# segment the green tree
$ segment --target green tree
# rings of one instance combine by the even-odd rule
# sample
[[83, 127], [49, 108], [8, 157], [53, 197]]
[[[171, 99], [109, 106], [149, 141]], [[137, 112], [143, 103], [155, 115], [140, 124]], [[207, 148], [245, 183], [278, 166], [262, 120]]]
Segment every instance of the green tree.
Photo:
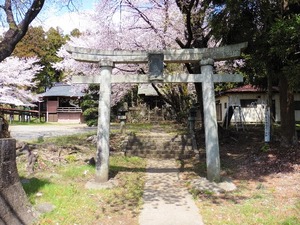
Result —
[[81, 36], [82, 33], [81, 33], [79, 29], [76, 28], [74, 29], [70, 32], [70, 36], [77, 37]]
[[38, 93], [43, 92], [48, 88], [51, 87], [54, 82], [59, 82], [62, 80], [63, 76], [62, 72], [56, 70], [52, 67], [52, 63], [55, 63], [61, 60], [56, 54], [59, 48], [66, 43], [67, 38], [61, 33], [59, 29], [50, 28], [46, 33], [41, 26], [38, 27], [30, 27], [27, 33], [24, 37], [18, 44], [14, 50], [13, 55], [20, 57], [30, 57], [37, 56], [40, 60], [40, 62], [43, 67], [43, 69], [35, 78], [39, 83], [36, 90]]
[[91, 84], [87, 90], [86, 89], [86, 93], [81, 104], [81, 107], [83, 111], [83, 115], [86, 123], [88, 126], [96, 126], [98, 122], [98, 112], [99, 92], [99, 85], [95, 84]]
[[215, 0], [212, 12], [210, 18], [210, 23], [214, 37], [223, 44], [227, 44], [248, 41], [249, 45], [247, 50], [245, 59], [244, 70], [248, 76], [249, 83], [260, 84], [269, 90], [271, 96], [271, 85], [279, 85], [280, 89], [280, 103], [282, 144], [295, 144], [297, 139], [295, 129], [294, 98], [294, 91], [299, 88], [298, 78], [299, 76], [299, 68], [298, 64], [299, 56], [299, 27], [299, 20], [300, 6], [298, 0], [267, 1], [251, 0], [230, 0], [226, 1], [222, 0]]

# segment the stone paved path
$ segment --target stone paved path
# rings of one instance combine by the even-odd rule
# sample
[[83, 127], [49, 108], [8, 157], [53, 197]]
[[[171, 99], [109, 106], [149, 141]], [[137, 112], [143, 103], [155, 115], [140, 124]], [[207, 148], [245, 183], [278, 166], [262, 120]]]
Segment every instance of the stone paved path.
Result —
[[169, 160], [148, 159], [147, 164], [147, 175], [143, 198], [144, 204], [139, 219], [140, 225], [204, 225], [203, 221], [198, 209], [193, 200], [192, 197], [179, 181], [178, 172], [175, 159]]

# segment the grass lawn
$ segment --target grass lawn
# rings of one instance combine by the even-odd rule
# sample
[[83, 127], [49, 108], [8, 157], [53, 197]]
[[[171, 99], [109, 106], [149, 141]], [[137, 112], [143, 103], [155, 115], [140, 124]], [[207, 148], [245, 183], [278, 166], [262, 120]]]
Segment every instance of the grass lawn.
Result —
[[[26, 193], [34, 207], [42, 203], [49, 203], [55, 207], [53, 211], [43, 214], [39, 219], [36, 224], [120, 224], [137, 224], [137, 216], [141, 205], [144, 182], [144, 178], [145, 160], [137, 157], [126, 157], [119, 155], [112, 155], [110, 158], [110, 177], [116, 181], [118, 185], [114, 188], [105, 190], [89, 190], [85, 189], [85, 184], [90, 180], [94, 178], [95, 171], [95, 167], [87, 164], [85, 161], [95, 154], [95, 147], [89, 143], [86, 142], [87, 134], [76, 135], [46, 139], [43, 144], [38, 143], [37, 151], [38, 157], [38, 161], [33, 175], [28, 175], [26, 169], [26, 159], [25, 155], [19, 156], [17, 160], [19, 173]], [[122, 223], [117, 222], [124, 219]]]

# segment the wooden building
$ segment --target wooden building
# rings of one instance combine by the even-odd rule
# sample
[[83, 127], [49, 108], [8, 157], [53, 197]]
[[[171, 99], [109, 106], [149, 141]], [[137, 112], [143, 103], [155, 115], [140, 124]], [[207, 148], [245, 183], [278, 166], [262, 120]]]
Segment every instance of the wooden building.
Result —
[[40, 96], [43, 98], [44, 103], [43, 104], [42, 111], [44, 111], [46, 115], [46, 122], [59, 122], [76, 123], [80, 123], [84, 122], [83, 119], [82, 110], [80, 106], [81, 101], [84, 93], [67, 84], [58, 83]]

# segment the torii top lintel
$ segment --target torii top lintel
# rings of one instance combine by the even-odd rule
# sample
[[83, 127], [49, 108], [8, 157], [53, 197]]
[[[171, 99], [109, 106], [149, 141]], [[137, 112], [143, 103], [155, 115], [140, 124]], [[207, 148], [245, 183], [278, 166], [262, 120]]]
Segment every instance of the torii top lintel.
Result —
[[66, 50], [70, 53], [75, 60], [84, 62], [97, 63], [102, 59], [106, 59], [110, 60], [114, 63], [122, 64], [131, 63], [129, 64], [140, 63], [148, 63], [148, 54], [153, 53], [160, 53], [164, 55], [164, 62], [169, 63], [187, 63], [198, 62], [203, 59], [210, 58], [216, 61], [220, 61], [230, 59], [234, 59], [240, 57], [242, 50], [247, 47], [247, 42], [236, 44], [230, 45], [214, 48], [206, 48], [184, 49], [155, 51], [127, 50], [102, 50], [85, 48], [69, 46], [66, 46]]

